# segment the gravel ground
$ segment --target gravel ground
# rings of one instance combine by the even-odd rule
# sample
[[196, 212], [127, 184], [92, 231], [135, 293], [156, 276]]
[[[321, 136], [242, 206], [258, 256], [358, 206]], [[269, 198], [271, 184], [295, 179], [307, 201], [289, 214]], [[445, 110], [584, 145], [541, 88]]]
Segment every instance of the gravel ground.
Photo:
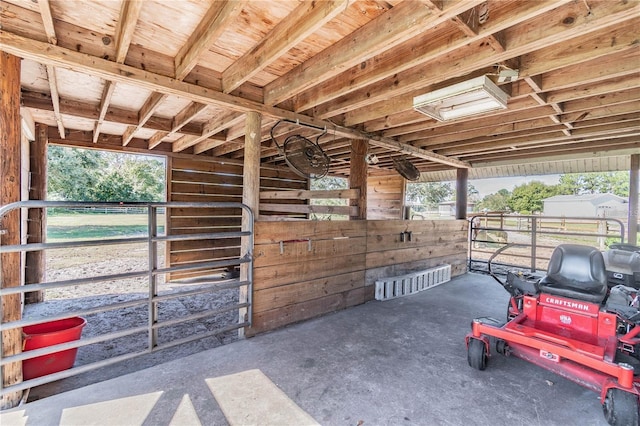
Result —
[[[82, 315], [88, 321], [82, 332], [82, 339], [106, 334], [111, 332], [145, 326], [149, 324], [149, 308], [146, 302], [149, 292], [147, 276], [119, 280], [101, 281], [90, 284], [69, 286], [45, 291], [45, 302], [25, 306], [24, 318], [44, 318], [70, 312], [138, 300], [141, 305]], [[136, 245], [74, 248], [52, 250], [47, 253], [47, 282], [87, 278], [125, 272], [145, 271], [149, 262], [145, 244]], [[135, 358], [32, 389], [29, 397], [29, 401], [143, 369], [160, 363], [179, 358], [237, 340], [236, 330], [141, 355]], [[160, 321], [166, 321], [231, 305], [238, 302], [238, 289], [230, 289], [196, 295], [169, 299], [158, 304], [158, 317]], [[75, 366], [85, 365], [127, 353], [147, 351], [149, 338], [147, 331], [82, 347], [78, 351]], [[215, 331], [237, 322], [237, 309], [226, 313], [161, 328], [158, 333], [158, 345], [164, 345], [191, 335]], [[185, 284], [168, 284], [160, 277], [157, 292], [162, 295], [202, 288], [202, 286]], [[219, 275], [220, 283], [224, 282], [223, 277]]]

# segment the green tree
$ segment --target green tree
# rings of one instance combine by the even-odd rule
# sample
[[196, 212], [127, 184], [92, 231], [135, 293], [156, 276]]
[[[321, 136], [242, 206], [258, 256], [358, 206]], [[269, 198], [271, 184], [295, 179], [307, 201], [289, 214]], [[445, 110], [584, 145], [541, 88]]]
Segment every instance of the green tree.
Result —
[[81, 149], [50, 146], [48, 154], [48, 190], [50, 199], [77, 201], [139, 202], [164, 201], [165, 175], [164, 162], [154, 158]]
[[575, 195], [601, 193], [611, 193], [623, 197], [629, 197], [629, 177], [628, 172], [593, 172], [595, 173], [573, 174], [564, 174], [560, 176], [559, 183], [560, 189], [562, 194], [571, 194]]
[[99, 151], [52, 146], [48, 147], [48, 178], [47, 182], [48, 198], [54, 200], [93, 201], [92, 190], [100, 179], [101, 171], [109, 165]]
[[512, 194], [508, 190], [503, 188], [496, 193], [485, 196], [476, 206], [476, 211], [482, 211], [486, 209], [488, 211], [509, 211], [509, 200]]
[[534, 181], [515, 187], [508, 202], [508, 206], [512, 211], [527, 214], [538, 211], [539, 213], [543, 208], [543, 204], [542, 200], [549, 197], [560, 194], [560, 190], [559, 185], [554, 185], [550, 186], [538, 181]]
[[438, 206], [438, 204], [449, 199], [452, 195], [454, 193], [449, 183], [433, 182], [429, 182], [425, 183], [407, 183], [405, 200], [407, 204], [420, 205], [424, 205], [430, 208], [434, 208]]

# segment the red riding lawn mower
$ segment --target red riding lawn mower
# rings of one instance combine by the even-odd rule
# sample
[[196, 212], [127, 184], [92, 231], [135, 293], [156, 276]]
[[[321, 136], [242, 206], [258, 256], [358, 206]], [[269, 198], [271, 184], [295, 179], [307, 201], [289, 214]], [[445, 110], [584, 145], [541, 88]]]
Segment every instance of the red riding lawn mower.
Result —
[[570, 244], [559, 245], [553, 252], [545, 276], [508, 272], [504, 282], [491, 269], [492, 259], [513, 245], [502, 246], [489, 260], [489, 272], [510, 294], [506, 324], [491, 318], [478, 318], [473, 320], [470, 333], [466, 336], [469, 366], [480, 370], [485, 370], [492, 347], [500, 354], [518, 357], [600, 393], [604, 416], [610, 425], [639, 425], [640, 366], [640, 247], [623, 244], [614, 245], [604, 254], [592, 247]]

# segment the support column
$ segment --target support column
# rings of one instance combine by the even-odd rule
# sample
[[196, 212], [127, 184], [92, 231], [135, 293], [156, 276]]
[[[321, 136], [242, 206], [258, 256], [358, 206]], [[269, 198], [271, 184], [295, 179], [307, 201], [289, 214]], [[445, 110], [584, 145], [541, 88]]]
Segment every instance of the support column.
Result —
[[638, 209], [640, 186], [640, 171], [640, 154], [632, 154], [630, 157], [630, 170], [629, 193], [628, 231], [627, 242], [634, 245], [637, 244], [639, 212]]
[[350, 164], [349, 189], [360, 189], [360, 194], [357, 200], [350, 200], [350, 206], [358, 206], [358, 216], [350, 216], [350, 220], [365, 220], [367, 217], [367, 169], [368, 165], [365, 160], [368, 149], [368, 142], [364, 140], [353, 140], [351, 145]]
[[[41, 124], [35, 124], [35, 138], [30, 147], [30, 181], [29, 200], [46, 200], [47, 190], [47, 152], [48, 126]], [[44, 282], [46, 269], [46, 260], [45, 251], [31, 251], [26, 253], [25, 278], [25, 284], [32, 284]], [[28, 232], [27, 243], [44, 243], [46, 239], [46, 209], [33, 209], [28, 210]], [[25, 304], [39, 303], [44, 301], [44, 291], [33, 291], [25, 294]]]
[[[0, 189], [0, 206], [20, 201], [21, 187], [21, 138], [20, 115], [20, 58], [0, 51], [0, 130]], [[1, 255], [1, 288], [15, 287], [21, 285], [21, 253], [7, 253]], [[0, 219], [0, 238], [3, 245], [20, 244], [21, 237], [20, 228], [20, 210], [17, 209]], [[18, 320], [22, 317], [21, 294], [2, 296], [2, 323]], [[2, 357], [19, 354], [22, 350], [21, 328], [2, 331]], [[23, 381], [21, 363], [17, 362], [2, 367], [2, 383], [5, 388]], [[18, 405], [22, 397], [22, 392], [15, 392], [1, 396], [0, 409], [8, 409]]]
[[[259, 215], [260, 170], [261, 128], [261, 123], [262, 115], [256, 112], [249, 112], [246, 114], [245, 127], [244, 162], [243, 167], [243, 203], [249, 207], [254, 213], [254, 218], [257, 222]], [[253, 248], [250, 244], [249, 238], [243, 237], [241, 243], [241, 255], [253, 256]], [[252, 277], [252, 271], [249, 270], [249, 264], [243, 263], [240, 268], [240, 281], [246, 281]], [[247, 292], [246, 287], [240, 287], [239, 303], [251, 302], [253, 296]], [[241, 322], [247, 321], [248, 308], [243, 308], [239, 310], [239, 318]], [[250, 219], [248, 215], [243, 210], [242, 221], [242, 229], [247, 229]], [[244, 337], [244, 330], [239, 328], [239, 337]]]
[[456, 192], [456, 219], [466, 219], [467, 215], [467, 211], [468, 183], [468, 169], [464, 168], [457, 169]]

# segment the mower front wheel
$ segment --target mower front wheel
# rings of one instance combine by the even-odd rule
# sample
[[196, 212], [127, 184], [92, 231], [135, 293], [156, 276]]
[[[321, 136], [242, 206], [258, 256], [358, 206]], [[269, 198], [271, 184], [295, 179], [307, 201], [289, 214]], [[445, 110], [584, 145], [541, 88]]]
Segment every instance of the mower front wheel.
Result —
[[607, 391], [604, 403], [602, 405], [605, 418], [608, 423], [613, 426], [632, 425], [639, 425], [639, 401], [637, 395], [617, 388], [612, 388]]
[[485, 370], [487, 365], [487, 361], [488, 359], [486, 351], [486, 345], [482, 340], [474, 338], [470, 338], [468, 344], [468, 364], [473, 368], [480, 370]]

